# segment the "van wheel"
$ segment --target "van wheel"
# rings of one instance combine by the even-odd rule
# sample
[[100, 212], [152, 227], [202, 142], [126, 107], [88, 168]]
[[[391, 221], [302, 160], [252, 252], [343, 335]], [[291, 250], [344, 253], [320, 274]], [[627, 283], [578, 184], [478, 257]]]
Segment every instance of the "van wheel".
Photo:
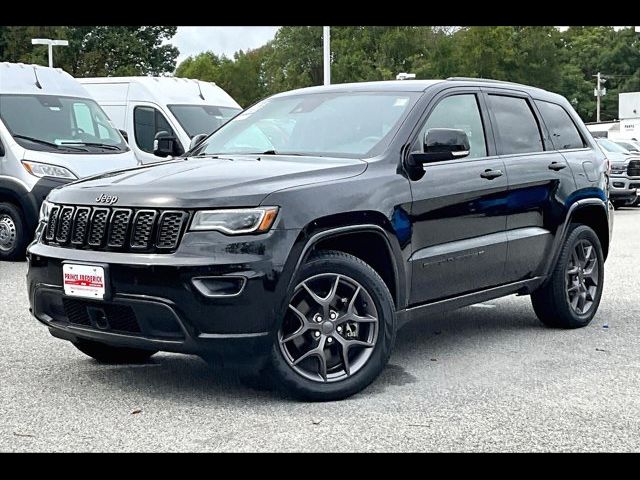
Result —
[[15, 205], [5, 202], [0, 202], [0, 260], [17, 260], [22, 258], [25, 253], [27, 242], [27, 237], [22, 216], [19, 209]]
[[117, 347], [98, 342], [86, 340], [79, 340], [73, 344], [77, 349], [101, 363], [110, 364], [131, 364], [144, 363], [153, 355], [158, 352], [153, 350], [139, 349], [127, 347]]
[[532, 293], [531, 298], [534, 310], [539, 319], [547, 326], [567, 329], [584, 327], [589, 324], [596, 312], [600, 302], [603, 289], [604, 271], [604, 258], [600, 242], [595, 232], [588, 226], [577, 224], [570, 224], [570, 230], [550, 279], [545, 285]]
[[357, 257], [339, 251], [322, 251], [309, 259], [295, 276], [293, 290], [288, 298], [288, 307], [272, 349], [267, 370], [276, 384], [298, 398], [317, 401], [328, 401], [346, 398], [364, 389], [379, 375], [387, 363], [394, 343], [396, 331], [396, 314], [393, 300], [387, 286], [375, 270]]

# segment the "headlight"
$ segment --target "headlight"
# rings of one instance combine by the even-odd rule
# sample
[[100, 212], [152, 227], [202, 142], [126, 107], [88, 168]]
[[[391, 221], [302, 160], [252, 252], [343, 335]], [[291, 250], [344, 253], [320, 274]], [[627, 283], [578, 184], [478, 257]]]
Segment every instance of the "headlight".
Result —
[[39, 217], [39, 222], [48, 222], [49, 216], [51, 209], [54, 205], [46, 200], [45, 199], [42, 203], [40, 210]]
[[25, 169], [31, 174], [37, 177], [51, 177], [71, 179], [77, 179], [78, 177], [65, 167], [42, 163], [24, 160], [21, 161]]
[[216, 230], [228, 234], [262, 233], [268, 231], [275, 221], [278, 211], [278, 207], [258, 207], [260, 208], [241, 209], [202, 210], [195, 213], [190, 230]]

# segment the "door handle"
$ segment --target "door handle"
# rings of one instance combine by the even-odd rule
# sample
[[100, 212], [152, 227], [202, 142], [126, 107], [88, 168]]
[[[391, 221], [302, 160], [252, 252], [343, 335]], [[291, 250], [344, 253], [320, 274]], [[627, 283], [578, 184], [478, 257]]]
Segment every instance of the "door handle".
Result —
[[555, 161], [548, 165], [548, 168], [551, 170], [558, 171], [563, 169], [566, 168], [567, 165], [563, 163], [555, 162]]
[[499, 177], [503, 175], [503, 172], [500, 170], [497, 170], [487, 169], [479, 175], [482, 176], [480, 177], [491, 180], [495, 178]]

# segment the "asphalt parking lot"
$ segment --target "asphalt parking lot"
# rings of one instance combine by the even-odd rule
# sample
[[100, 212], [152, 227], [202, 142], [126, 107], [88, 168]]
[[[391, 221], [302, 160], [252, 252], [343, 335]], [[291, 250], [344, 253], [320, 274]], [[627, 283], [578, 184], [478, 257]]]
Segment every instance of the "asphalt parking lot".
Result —
[[497, 451], [640, 451], [640, 297], [636, 276], [640, 270], [640, 209], [617, 210], [612, 248], [606, 267], [604, 297], [596, 318], [586, 329], [567, 331], [544, 328], [535, 317], [528, 297], [507, 297], [410, 324], [400, 332], [391, 362], [380, 378], [365, 391], [343, 402], [309, 404], [296, 402], [269, 391], [255, 391], [243, 385], [232, 371], [214, 370], [195, 357], [158, 353], [147, 366], [101, 366], [69, 344], [53, 338], [28, 312], [25, 283], [26, 263], [0, 263], [0, 451]]

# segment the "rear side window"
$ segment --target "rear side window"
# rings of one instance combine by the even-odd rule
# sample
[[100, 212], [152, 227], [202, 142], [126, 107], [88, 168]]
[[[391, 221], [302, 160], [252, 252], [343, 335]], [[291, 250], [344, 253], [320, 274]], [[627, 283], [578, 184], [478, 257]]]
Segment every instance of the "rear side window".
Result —
[[527, 100], [523, 98], [499, 95], [489, 95], [491, 106], [494, 116], [499, 137], [499, 152], [503, 155], [528, 153], [539, 152], [544, 150], [538, 122]]
[[153, 153], [153, 145], [156, 134], [161, 131], [166, 131], [171, 135], [175, 135], [173, 130], [161, 112], [154, 108], [150, 107], [136, 107], [134, 110], [134, 132], [136, 143], [140, 149], [148, 153]]
[[561, 150], [565, 149], [584, 148], [586, 145], [575, 124], [568, 113], [562, 106], [549, 102], [536, 100], [535, 102], [542, 116], [552, 138], [552, 141], [556, 149]]

